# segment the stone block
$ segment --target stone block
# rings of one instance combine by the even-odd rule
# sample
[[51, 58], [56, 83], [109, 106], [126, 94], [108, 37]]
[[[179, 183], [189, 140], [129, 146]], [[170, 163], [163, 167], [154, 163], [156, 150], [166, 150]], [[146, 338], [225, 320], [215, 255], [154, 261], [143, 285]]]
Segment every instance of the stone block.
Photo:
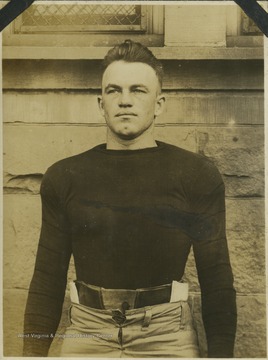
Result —
[[235, 348], [235, 357], [242, 358], [267, 358], [266, 335], [266, 299], [265, 295], [252, 294], [247, 296], [238, 296], [237, 301], [238, 318]]
[[[162, 60], [165, 72], [163, 83], [163, 88], [175, 90], [177, 89], [184, 90], [227, 90], [263, 90], [264, 84], [263, 60], [253, 60], [249, 61], [241, 60], [211, 60], [207, 61], [201, 60]], [[51, 89], [67, 89], [84, 90], [88, 91], [90, 89], [99, 90], [101, 86], [101, 70], [100, 61], [90, 60], [38, 60], [15, 59], [13, 60], [3, 60], [3, 89]]]
[[209, 156], [213, 156], [215, 162], [219, 168], [223, 176], [224, 181], [228, 190], [227, 195], [234, 196], [264, 196], [264, 165], [263, 142], [262, 136], [256, 139], [256, 144], [248, 148], [244, 147], [235, 149], [229, 148], [221, 148], [208, 150]]
[[[226, 204], [226, 222], [227, 238], [231, 263], [234, 276], [234, 286], [238, 294], [265, 293], [265, 238], [264, 233], [265, 229], [264, 218], [264, 199], [227, 199]], [[190, 292], [199, 293], [200, 291], [193, 253], [191, 250], [187, 263], [184, 278], [190, 285]]]
[[[21, 195], [10, 194], [8, 195], [4, 195], [4, 219], [3, 226], [4, 224], [3, 236], [4, 234], [3, 247], [4, 254], [3, 263], [3, 282], [5, 288], [9, 288], [28, 289], [33, 274], [41, 224], [41, 202], [39, 196]], [[71, 258], [68, 277], [68, 281], [75, 280], [75, 272], [73, 258]]]
[[9, 288], [13, 288], [28, 289], [33, 272], [40, 230], [41, 220], [41, 204], [39, 196], [21, 195], [4, 195], [3, 208], [4, 212], [3, 249], [4, 253], [3, 264], [4, 267], [3, 276], [4, 287]]
[[245, 197], [252, 196], [264, 196], [264, 131], [263, 127], [237, 127], [230, 124], [228, 127], [222, 128], [203, 127], [196, 130], [197, 152], [205, 155], [212, 159], [223, 176], [226, 187], [226, 196], [232, 196]]
[[226, 196], [235, 197], [255, 197], [264, 196], [264, 131], [263, 127], [236, 127], [231, 124], [227, 127], [219, 127], [203, 126], [197, 127], [193, 126], [165, 125], [156, 127], [156, 137], [162, 140], [191, 151], [200, 153], [210, 158], [219, 169], [225, 183], [226, 189]]
[[166, 97], [165, 112], [157, 119], [157, 123], [198, 124], [223, 124], [227, 126], [231, 124], [235, 125], [244, 124], [264, 124], [264, 96], [262, 92], [248, 92], [228, 91], [220, 92], [206, 91], [205, 93], [200, 91], [179, 91], [177, 92], [165, 92]]
[[3, 177], [4, 191], [7, 194], [32, 194], [36, 195], [40, 193], [40, 187], [43, 176], [44, 175], [40, 173], [32, 174], [13, 175], [9, 173], [5, 172]]
[[202, 318], [201, 305], [201, 299], [200, 295], [193, 295], [189, 294], [189, 300], [188, 300], [192, 313], [194, 325], [196, 330], [198, 339], [200, 355], [201, 358], [206, 357], [207, 357], [207, 344], [206, 335]]
[[192, 249], [191, 249], [187, 262], [184, 275], [183, 277], [183, 281], [187, 282], [189, 285], [189, 291], [192, 293], [200, 293], [200, 289], [197, 272], [194, 258], [193, 251]]
[[4, 122], [13, 123], [34, 123], [39, 124], [43, 123], [52, 124], [66, 123], [87, 124], [93, 123], [98, 124], [106, 122], [99, 112], [97, 101], [97, 95], [100, 93], [95, 91], [82, 92], [76, 91], [37, 91], [33, 92], [21, 91], [6, 91], [3, 95], [3, 116]]
[[244, 294], [255, 293], [261, 293], [265, 292], [265, 238], [264, 199], [253, 199], [227, 200], [226, 205], [226, 213], [227, 235], [231, 262], [235, 280], [235, 287], [238, 293]]
[[[265, 295], [256, 295], [252, 294], [245, 296], [237, 296], [237, 311], [238, 315], [236, 336], [234, 354], [234, 358], [266, 358], [266, 302]], [[207, 357], [207, 349], [206, 338], [202, 319], [201, 308], [201, 297], [196, 295], [194, 296], [190, 296], [189, 301], [192, 309], [194, 320], [198, 335], [201, 357]]]
[[[6, 125], [4, 131], [4, 166], [7, 178], [7, 180], [10, 176], [43, 174], [50, 165], [60, 159], [80, 153], [106, 141], [106, 126], [55, 126], [33, 125], [29, 126], [25, 125]], [[190, 128], [176, 128], [176, 132], [173, 127], [157, 127], [156, 132], [157, 137], [161, 137], [161, 139], [169, 142], [179, 144], [189, 150], [195, 151], [195, 130]]]
[[[28, 294], [28, 290], [14, 289], [5, 289], [3, 292], [3, 355], [9, 357], [13, 357], [22, 356], [23, 344], [23, 333], [24, 313]], [[68, 314], [68, 310], [70, 306], [69, 297], [67, 293], [63, 306], [62, 317], [57, 332], [59, 334], [64, 334], [65, 330], [69, 323]], [[50, 348], [49, 356], [59, 356], [60, 346], [62, 341], [60, 337], [55, 337]]]
[[4, 289], [3, 294], [3, 356], [22, 356], [23, 342], [23, 323], [25, 307], [28, 293], [27, 290], [16, 289], [8, 290]]
[[43, 174], [50, 165], [63, 158], [85, 151], [98, 144], [106, 141], [106, 126], [95, 127], [87, 126], [53, 126], [35, 125], [31, 126], [23, 125], [16, 125], [12, 126], [6, 125], [4, 131], [4, 155], [3, 159], [7, 174], [12, 175], [22, 175]]
[[193, 127], [183, 127], [171, 125], [162, 124], [160, 125], [159, 123], [159, 125], [155, 127], [155, 138], [161, 141], [169, 143], [173, 145], [178, 146], [185, 149], [189, 151], [195, 152], [196, 151], [196, 147], [195, 128]]
[[[164, 92], [166, 99], [165, 111], [156, 119], [156, 123], [161, 124], [169, 123], [184, 124], [223, 124], [227, 125], [231, 123], [236, 124], [264, 124], [264, 97], [263, 92], [243, 92], [231, 91], [219, 92], [208, 91], [204, 93], [199, 91], [178, 92]], [[97, 101], [98, 91], [64, 91], [60, 90], [56, 91], [47, 90], [31, 91], [8, 91], [6, 90], [3, 95], [3, 118], [5, 123], [66, 124], [102, 124], [106, 122], [99, 112]]]

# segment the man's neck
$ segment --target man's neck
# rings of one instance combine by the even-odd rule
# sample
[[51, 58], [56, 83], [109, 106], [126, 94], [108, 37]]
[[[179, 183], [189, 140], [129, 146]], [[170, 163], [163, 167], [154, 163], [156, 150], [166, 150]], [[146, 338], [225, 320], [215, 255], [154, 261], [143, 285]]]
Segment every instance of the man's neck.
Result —
[[135, 150], [148, 148], [157, 147], [157, 144], [152, 134], [143, 134], [140, 136], [136, 138], [132, 139], [123, 139], [119, 138], [109, 131], [108, 130], [107, 137], [107, 143], [106, 148], [109, 150]]

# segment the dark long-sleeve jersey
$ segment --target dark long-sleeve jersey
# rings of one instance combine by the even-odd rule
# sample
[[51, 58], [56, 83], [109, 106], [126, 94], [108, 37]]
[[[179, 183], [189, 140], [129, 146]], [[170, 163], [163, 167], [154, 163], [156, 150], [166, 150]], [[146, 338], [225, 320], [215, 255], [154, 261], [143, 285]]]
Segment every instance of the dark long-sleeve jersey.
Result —
[[[25, 334], [55, 334], [60, 320], [66, 285], [69, 262], [72, 253], [74, 257], [77, 279], [86, 283], [107, 288], [132, 289], [155, 286], [170, 283], [174, 280], [181, 280], [191, 246], [193, 247], [202, 299], [202, 314], [207, 337], [209, 357], [232, 357], [236, 327], [236, 306], [232, 272], [230, 264], [225, 231], [225, 206], [224, 185], [218, 170], [207, 158], [161, 142], [157, 142], [157, 147], [135, 150], [107, 150], [105, 144], [97, 146], [89, 151], [60, 161], [50, 167], [44, 176], [41, 187], [42, 209], [42, 225], [34, 273], [30, 288], [25, 314]], [[25, 339], [24, 356], [46, 356], [52, 339], [44, 337], [39, 340], [30, 336]]]

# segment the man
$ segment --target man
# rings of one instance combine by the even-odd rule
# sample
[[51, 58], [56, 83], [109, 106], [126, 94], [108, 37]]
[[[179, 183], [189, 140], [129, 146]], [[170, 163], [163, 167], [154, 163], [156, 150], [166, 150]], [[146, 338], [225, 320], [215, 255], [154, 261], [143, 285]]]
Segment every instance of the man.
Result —
[[107, 142], [81, 154], [60, 161], [49, 168], [44, 177], [41, 188], [42, 204], [42, 226], [34, 274], [30, 287], [25, 316], [25, 334], [39, 335], [25, 337], [24, 356], [46, 356], [60, 320], [66, 285], [66, 278], [70, 256], [74, 255], [77, 281], [70, 285], [72, 305], [70, 315], [71, 324], [64, 337], [62, 356], [141, 357], [199, 357], [198, 344], [187, 300], [187, 285], [182, 282], [186, 261], [192, 245], [194, 253], [202, 297], [202, 313], [207, 337], [209, 357], [232, 357], [236, 326], [236, 312], [235, 293], [225, 233], [225, 217], [224, 186], [219, 172], [208, 159], [171, 145], [154, 140], [154, 119], [162, 112], [165, 100], [161, 93], [162, 75], [162, 66], [148, 49], [137, 43], [128, 40], [109, 51], [104, 60], [104, 71], [102, 81], [102, 96], [98, 98], [99, 108], [107, 123]]

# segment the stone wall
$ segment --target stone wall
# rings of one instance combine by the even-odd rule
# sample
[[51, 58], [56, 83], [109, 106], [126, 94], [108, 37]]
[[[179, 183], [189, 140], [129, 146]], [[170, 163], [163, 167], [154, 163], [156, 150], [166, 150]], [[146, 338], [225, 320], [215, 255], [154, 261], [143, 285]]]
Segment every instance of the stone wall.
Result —
[[[204, 154], [212, 159], [219, 168], [226, 185], [227, 233], [231, 260], [234, 273], [238, 307], [238, 326], [235, 350], [235, 357], [266, 357], [265, 287], [264, 198], [264, 162], [263, 61], [239, 61], [207, 60], [177, 61], [164, 61], [165, 70], [164, 91], [167, 97], [167, 107], [165, 113], [157, 120], [156, 131], [157, 138], [195, 152]], [[105, 140], [105, 124], [97, 109], [96, 97], [100, 88], [100, 77], [99, 62], [91, 60], [68, 61], [56, 60], [4, 60], [3, 66], [4, 156], [4, 332], [4, 356], [20, 356], [22, 349], [23, 315], [30, 280], [32, 275], [39, 234], [41, 217], [40, 209], [39, 188], [42, 177], [48, 166], [60, 159], [83, 151]], [[202, 354], [206, 356], [206, 347], [200, 312], [200, 294], [192, 253], [187, 266], [186, 279], [190, 282], [191, 300], [198, 328]], [[68, 289], [59, 332], [63, 332], [67, 323]], [[56, 340], [50, 351], [51, 356], [58, 356], [59, 350]], [[69, 277], [74, 278], [74, 269], [71, 263]]]

